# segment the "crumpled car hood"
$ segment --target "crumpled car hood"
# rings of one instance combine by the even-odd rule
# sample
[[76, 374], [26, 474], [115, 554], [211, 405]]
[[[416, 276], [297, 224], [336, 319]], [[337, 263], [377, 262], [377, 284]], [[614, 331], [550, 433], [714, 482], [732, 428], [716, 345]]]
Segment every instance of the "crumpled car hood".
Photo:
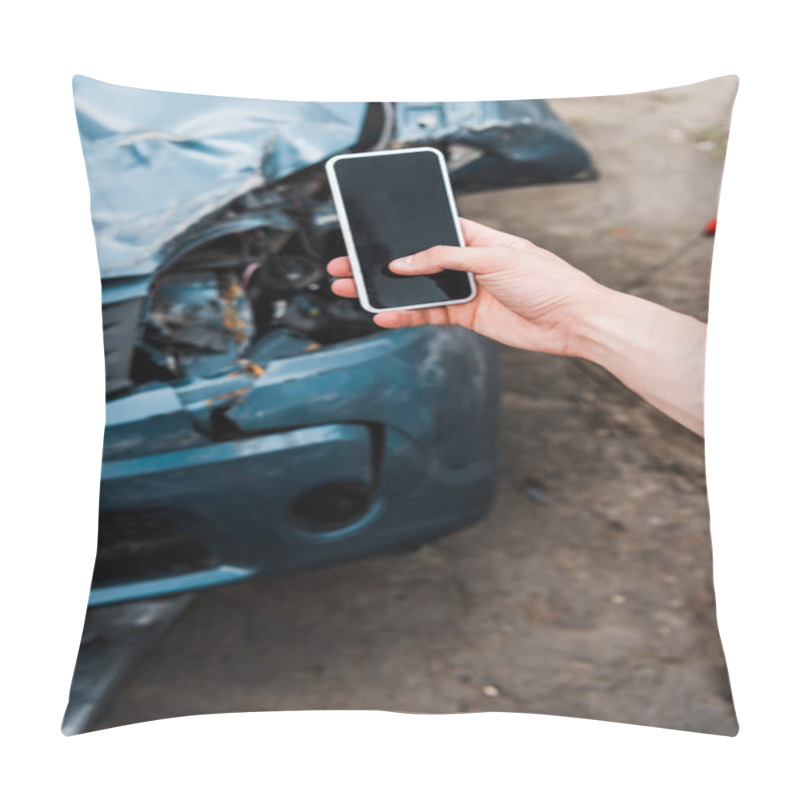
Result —
[[92, 220], [95, 230], [100, 271], [103, 278], [146, 275], [160, 267], [159, 253], [166, 244], [204, 216], [251, 189], [278, 180], [352, 146], [358, 139], [367, 107], [367, 103], [279, 101], [208, 96], [144, 90], [110, 84], [76, 75], [73, 84], [77, 120], [91, 191]]
[[[199, 221], [249, 191], [270, 184], [356, 145], [360, 140], [369, 104], [348, 102], [304, 102], [245, 99], [153, 91], [108, 84], [82, 76], [74, 76], [73, 85], [77, 120], [90, 185], [92, 214], [102, 278], [138, 278], [143, 282], [162, 265], [166, 246]], [[579, 179], [593, 175], [591, 157], [543, 100], [392, 103], [388, 111], [391, 133], [382, 143], [389, 147], [434, 143], [472, 147], [489, 155], [451, 170], [456, 190]], [[142, 287], [129, 290], [142, 295]]]

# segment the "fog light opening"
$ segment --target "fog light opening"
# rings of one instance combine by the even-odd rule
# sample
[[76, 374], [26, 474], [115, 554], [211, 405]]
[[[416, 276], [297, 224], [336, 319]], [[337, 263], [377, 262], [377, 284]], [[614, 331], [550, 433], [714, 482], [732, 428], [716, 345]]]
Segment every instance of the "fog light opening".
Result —
[[368, 511], [372, 502], [372, 490], [370, 486], [357, 482], [337, 481], [320, 485], [304, 492], [296, 497], [291, 505], [292, 517], [311, 532], [324, 533], [351, 525]]

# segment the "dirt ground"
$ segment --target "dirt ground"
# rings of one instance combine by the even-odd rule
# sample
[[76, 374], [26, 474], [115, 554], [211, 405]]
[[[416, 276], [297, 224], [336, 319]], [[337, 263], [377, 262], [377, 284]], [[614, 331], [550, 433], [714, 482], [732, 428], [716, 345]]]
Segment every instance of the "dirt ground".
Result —
[[[502, 483], [493, 513], [480, 524], [403, 556], [382, 556], [318, 571], [251, 581], [204, 592], [134, 671], [96, 727], [188, 714], [279, 709], [380, 709], [413, 712], [515, 711], [583, 717], [731, 735], [738, 729], [716, 624], [702, 441], [648, 406], [602, 370], [582, 361], [503, 350]], [[736, 80], [720, 79], [689, 87], [631, 96], [554, 101], [552, 105], [592, 153], [602, 177], [597, 182], [507, 190], [459, 198], [461, 214], [533, 240], [608, 284], [706, 319], [712, 240], [702, 235], [703, 225], [715, 215], [728, 115]]]

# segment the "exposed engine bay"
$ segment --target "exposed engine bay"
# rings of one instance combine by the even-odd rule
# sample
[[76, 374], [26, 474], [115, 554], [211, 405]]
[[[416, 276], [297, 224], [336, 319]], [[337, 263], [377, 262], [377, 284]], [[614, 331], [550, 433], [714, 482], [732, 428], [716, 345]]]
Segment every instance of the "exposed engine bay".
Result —
[[355, 302], [332, 295], [325, 265], [329, 259], [345, 252], [325, 180], [309, 175], [270, 188], [253, 191], [230, 204], [187, 235], [153, 283], [144, 311], [145, 323], [133, 366], [133, 382], [212, 376], [231, 369], [243, 360], [257, 364], [376, 332], [370, 316]]
[[[189, 95], [178, 100], [191, 132], [176, 141], [147, 128], [140, 116], [121, 121], [122, 138], [98, 134], [104, 85], [93, 82], [78, 111], [82, 135], [93, 143], [87, 150], [87, 170], [118, 162], [136, 191], [123, 182], [104, 183], [94, 213], [104, 292], [104, 325], [107, 397], [117, 397], [141, 384], [211, 378], [241, 368], [258, 371], [274, 360], [379, 332], [357, 302], [332, 295], [325, 263], [345, 251], [324, 170], [324, 158], [332, 153], [433, 145], [444, 152], [454, 189], [459, 193], [516, 185], [590, 179], [596, 175], [590, 157], [543, 100], [464, 103], [307, 104], [299, 107], [267, 101], [235, 101], [248, 125], [231, 127], [230, 113], [209, 129], [210, 117], [199, 115]], [[150, 105], [137, 106], [134, 89], [128, 109], [146, 118]], [[196, 152], [202, 153], [202, 170], [196, 165]]]

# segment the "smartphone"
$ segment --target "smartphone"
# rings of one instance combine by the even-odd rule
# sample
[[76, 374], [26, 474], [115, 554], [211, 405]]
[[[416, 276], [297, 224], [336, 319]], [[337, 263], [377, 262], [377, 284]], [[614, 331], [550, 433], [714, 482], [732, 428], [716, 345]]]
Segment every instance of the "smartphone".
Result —
[[439, 245], [465, 246], [444, 158], [439, 150], [429, 147], [413, 148], [340, 155], [327, 160], [326, 168], [334, 201], [362, 307], [372, 313], [388, 310], [429, 308], [467, 302], [475, 296], [476, 288], [473, 274], [447, 269], [434, 275], [402, 276], [389, 271], [388, 265], [392, 260]]

